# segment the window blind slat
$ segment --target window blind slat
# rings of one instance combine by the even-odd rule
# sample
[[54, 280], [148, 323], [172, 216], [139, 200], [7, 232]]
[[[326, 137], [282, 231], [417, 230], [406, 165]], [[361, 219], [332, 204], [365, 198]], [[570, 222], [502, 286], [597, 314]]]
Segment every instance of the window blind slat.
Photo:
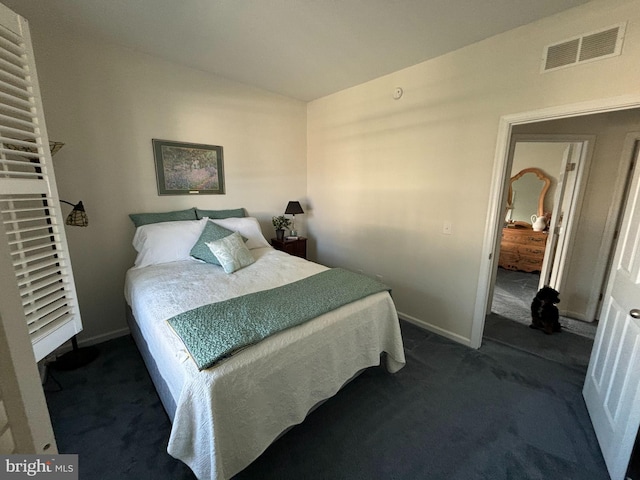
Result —
[[42, 178], [35, 179], [29, 178], [20, 179], [10, 178], [4, 178], [0, 177], [0, 191], [3, 194], [13, 195], [34, 194], [50, 194], [49, 183], [46, 177], [47, 177], [47, 172], [43, 171]]
[[43, 338], [57, 329], [62, 327], [66, 327], [66, 324], [74, 319], [72, 309], [68, 309], [62, 310], [40, 320], [40, 321], [29, 326], [29, 332], [33, 343], [41, 342]]
[[[0, 27], [2, 37], [0, 37], [5, 42], [6, 48], [8, 48], [20, 55], [24, 54], [24, 48], [20, 45], [22, 45], [23, 41], [22, 37], [3, 26]], [[20, 59], [20, 63], [24, 63], [24, 60]]]
[[0, 114], [0, 121], [4, 120], [10, 123], [21, 125], [30, 129], [34, 128], [33, 127], [33, 123], [32, 121], [28, 121], [4, 114]]
[[[56, 259], [54, 260], [42, 265], [28, 269], [17, 273], [22, 275], [24, 277], [18, 280], [18, 287], [20, 288], [33, 282], [52, 275], [57, 274], [64, 276], [61, 272], [58, 266], [59, 261]], [[37, 272], [39, 273], [32, 273]]]
[[35, 255], [31, 257], [26, 257], [22, 259], [16, 260], [13, 263], [14, 267], [19, 267], [26, 264], [36, 262], [36, 261], [56, 256], [57, 259], [60, 252], [60, 250], [52, 250], [50, 251], [39, 255]]
[[23, 301], [23, 305], [26, 314], [31, 312], [29, 310], [35, 306], [35, 302], [42, 301], [45, 299], [52, 299], [51, 295], [56, 292], [64, 292], [64, 285], [60, 284], [57, 285], [53, 285], [34, 294], [27, 299]]
[[44, 249], [45, 248], [53, 249], [57, 252], [61, 251], [60, 250], [60, 244], [57, 242], [48, 242], [50, 243], [45, 243], [28, 247], [15, 250], [10, 253], [13, 255], [25, 255], [24, 259], [28, 261], [31, 257], [28, 256], [29, 253]]
[[[20, 294], [23, 298], [27, 296], [35, 300], [40, 291], [44, 291], [54, 287], [62, 288], [68, 284], [64, 275], [55, 275], [53, 276], [47, 276], [37, 281], [32, 281], [28, 283], [22, 288], [20, 288]], [[23, 299], [23, 302], [28, 303], [28, 301]]]
[[[0, 75], [8, 79], [9, 82], [17, 84], [23, 87], [25, 90], [31, 88], [31, 82], [27, 78], [25, 72], [21, 70], [16, 66], [0, 58]], [[13, 66], [13, 70], [11, 67], [8, 66]], [[5, 70], [2, 69], [3, 66]]]
[[[23, 109], [3, 103], [0, 106], [0, 110], [5, 110], [3, 111], [11, 112], [17, 115], [28, 118], [35, 118], [35, 116], [28, 110]], [[11, 139], [11, 143], [15, 143], [15, 139]], [[9, 139], [4, 140], [0, 139], [4, 142]]]
[[17, 240], [9, 241], [9, 245], [13, 246], [14, 245], [23, 243], [36, 241], [41, 240], [45, 240], [52, 237], [54, 233], [48, 233], [46, 234], [37, 236], [23, 237]]
[[[38, 135], [30, 131], [27, 131], [14, 128], [0, 123], [0, 132], [10, 132], [20, 136], [30, 138], [34, 140], [38, 140]], [[0, 85], [1, 87], [1, 83], [0, 81]]]
[[47, 303], [43, 308], [37, 311], [28, 313], [26, 314], [27, 324], [30, 325], [44, 318], [49, 317], [53, 313], [67, 305], [68, 301], [63, 295], [63, 298], [57, 299], [57, 301], [51, 303]]
[[14, 157], [25, 157], [29, 162], [33, 159], [41, 159], [42, 155], [36, 148], [35, 144], [29, 147], [19, 147], [12, 144], [6, 144], [5, 147], [7, 148], [0, 147], [1, 151], [6, 155], [10, 155]]
[[30, 223], [28, 222], [40, 221], [49, 222], [55, 218], [49, 215], [44, 215], [46, 216], [18, 218], [5, 220], [4, 219], [3, 224], [7, 225], [11, 224]]
[[21, 208], [7, 209], [2, 211], [9, 214], [18, 213], [33, 212], [42, 211], [44, 207], [45, 208], [49, 209], [51, 207], [45, 206], [39, 206], [41, 207]]
[[29, 302], [23, 307], [28, 319], [31, 315], [41, 317], [43, 312], [49, 313], [51, 311], [57, 310], [61, 305], [66, 304], [66, 293], [63, 289], [59, 289], [56, 294], [51, 294], [33, 302]]
[[63, 320], [72, 319], [71, 312], [72, 314], [72, 309], [69, 307], [65, 307], [57, 310], [45, 316], [40, 318], [36, 321], [28, 324], [29, 333], [32, 335], [45, 327], [49, 326], [54, 322], [59, 323]]
[[[40, 163], [31, 163], [28, 159], [24, 160], [20, 160], [0, 159], [0, 164], [8, 165], [7, 167], [13, 166], [28, 167], [38, 167]], [[3, 148], [0, 147], [0, 152], [7, 154], [27, 157], [31, 159], [39, 159], [40, 157], [37, 153], [27, 152]], [[25, 172], [17, 170], [10, 171], [4, 170], [5, 171], [0, 171], [0, 173], [25, 173]]]
[[28, 237], [21, 236], [26, 233], [37, 232], [35, 231], [46, 230], [48, 233], [52, 225], [43, 225], [41, 226], [37, 226], [28, 228], [16, 229], [6, 233], [7, 235], [11, 234], [11, 235], [19, 237], [18, 239], [10, 242], [10, 244], [15, 243], [19, 243], [22, 241], [28, 241]]
[[0, 58], [0, 69], [2, 69], [13, 74], [15, 76], [19, 78], [25, 78], [28, 74], [23, 67], [21, 67], [14, 62], [11, 62], [3, 58]]
[[29, 99], [30, 95], [26, 89], [20, 88], [14, 85], [3, 80], [0, 80], [0, 87], [5, 91], [11, 92], [15, 94], [20, 98]]
[[[9, 148], [0, 147], [0, 152], [6, 155], [11, 155], [18, 158], [22, 157], [26, 157], [26, 160], [29, 161], [32, 159], [40, 159], [42, 155], [36, 151], [27, 151], [23, 149]], [[10, 159], [3, 158], [9, 166]], [[24, 159], [20, 164], [24, 165]]]
[[19, 197], [11, 196], [5, 198], [0, 194], [0, 203], [13, 204], [21, 202], [27, 202], [38, 201], [42, 200], [43, 201], [52, 202], [52, 199], [50, 197], [42, 195], [35, 195], [31, 196], [23, 195]]
[[[0, 169], [0, 174], [4, 175], [8, 178], [16, 177], [18, 178], [22, 176], [37, 177], [41, 178], [42, 177], [42, 173], [30, 172], [24, 171], [26, 172], [18, 171], [1, 171]], [[0, 160], [0, 164], [3, 163]], [[28, 164], [24, 163], [26, 164], [24, 165], [30, 165]], [[36, 166], [38, 165], [33, 165]]]
[[29, 112], [29, 116], [34, 117], [31, 113], [31, 109], [32, 105], [29, 101], [22, 98], [19, 98], [4, 92], [0, 92], [0, 98], [8, 101], [15, 104], [25, 106], [25, 111]]

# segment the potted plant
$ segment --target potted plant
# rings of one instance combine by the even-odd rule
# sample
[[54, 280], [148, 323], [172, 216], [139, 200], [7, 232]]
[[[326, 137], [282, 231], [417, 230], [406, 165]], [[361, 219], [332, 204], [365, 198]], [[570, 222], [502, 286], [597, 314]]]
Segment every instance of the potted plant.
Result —
[[276, 238], [281, 242], [284, 238], [285, 229], [291, 224], [291, 221], [283, 215], [277, 216], [272, 217], [272, 223], [276, 230]]

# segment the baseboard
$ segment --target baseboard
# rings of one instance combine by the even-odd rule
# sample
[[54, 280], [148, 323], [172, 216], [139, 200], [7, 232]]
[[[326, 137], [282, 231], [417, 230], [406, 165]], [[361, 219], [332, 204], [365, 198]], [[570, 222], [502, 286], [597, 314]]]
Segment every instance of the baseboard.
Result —
[[448, 331], [417, 318], [403, 313], [401, 312], [397, 312], [400, 319], [408, 322], [456, 342], [471, 348], [471, 339], [470, 339]]
[[[91, 337], [82, 339], [78, 339], [78, 347], [84, 347], [89, 346], [101, 343], [110, 340], [124, 336], [130, 333], [128, 326], [120, 329], [110, 332], [104, 334], [98, 335]], [[60, 347], [54, 352], [56, 356], [63, 354], [72, 349], [72, 346], [70, 340]]]
[[84, 339], [81, 341], [79, 341], [79, 346], [87, 346], [96, 344], [124, 336], [130, 333], [129, 327], [124, 327], [114, 331]]
[[587, 320], [587, 317], [582, 313], [574, 312], [560, 309], [559, 313], [561, 317], [566, 317], [572, 319], [577, 320], [588, 323], [592, 323], [594, 321], [592, 320]]

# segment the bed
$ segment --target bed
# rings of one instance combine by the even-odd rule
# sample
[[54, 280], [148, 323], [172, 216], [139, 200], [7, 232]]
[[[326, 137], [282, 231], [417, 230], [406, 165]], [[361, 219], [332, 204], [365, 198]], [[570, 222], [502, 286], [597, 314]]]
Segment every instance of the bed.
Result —
[[[138, 254], [135, 265], [126, 273], [125, 296], [129, 311], [129, 326], [172, 424], [167, 450], [171, 455], [187, 464], [199, 479], [227, 479], [244, 469], [287, 429], [302, 422], [311, 409], [332, 396], [363, 369], [380, 364], [382, 358], [388, 371], [394, 373], [401, 369], [405, 361], [397, 313], [389, 292], [383, 291], [339, 307], [301, 324], [273, 334], [259, 342], [220, 359], [211, 367], [200, 370], [182, 339], [176, 333], [168, 320], [199, 307], [288, 285], [325, 272], [327, 267], [273, 249], [262, 236], [258, 222], [251, 217], [210, 220], [206, 217], [201, 220], [179, 220], [138, 226], [133, 242]], [[214, 223], [241, 237], [252, 259], [249, 264], [228, 274], [223, 267], [190, 256], [204, 236], [203, 229]]]

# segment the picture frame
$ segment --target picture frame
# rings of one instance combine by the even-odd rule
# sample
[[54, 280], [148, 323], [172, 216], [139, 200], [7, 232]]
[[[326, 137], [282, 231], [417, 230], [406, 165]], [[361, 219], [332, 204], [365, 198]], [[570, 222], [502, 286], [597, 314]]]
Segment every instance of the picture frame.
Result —
[[223, 146], [189, 143], [157, 139], [152, 139], [152, 142], [156, 172], [158, 195], [198, 195], [225, 194], [223, 151]]

